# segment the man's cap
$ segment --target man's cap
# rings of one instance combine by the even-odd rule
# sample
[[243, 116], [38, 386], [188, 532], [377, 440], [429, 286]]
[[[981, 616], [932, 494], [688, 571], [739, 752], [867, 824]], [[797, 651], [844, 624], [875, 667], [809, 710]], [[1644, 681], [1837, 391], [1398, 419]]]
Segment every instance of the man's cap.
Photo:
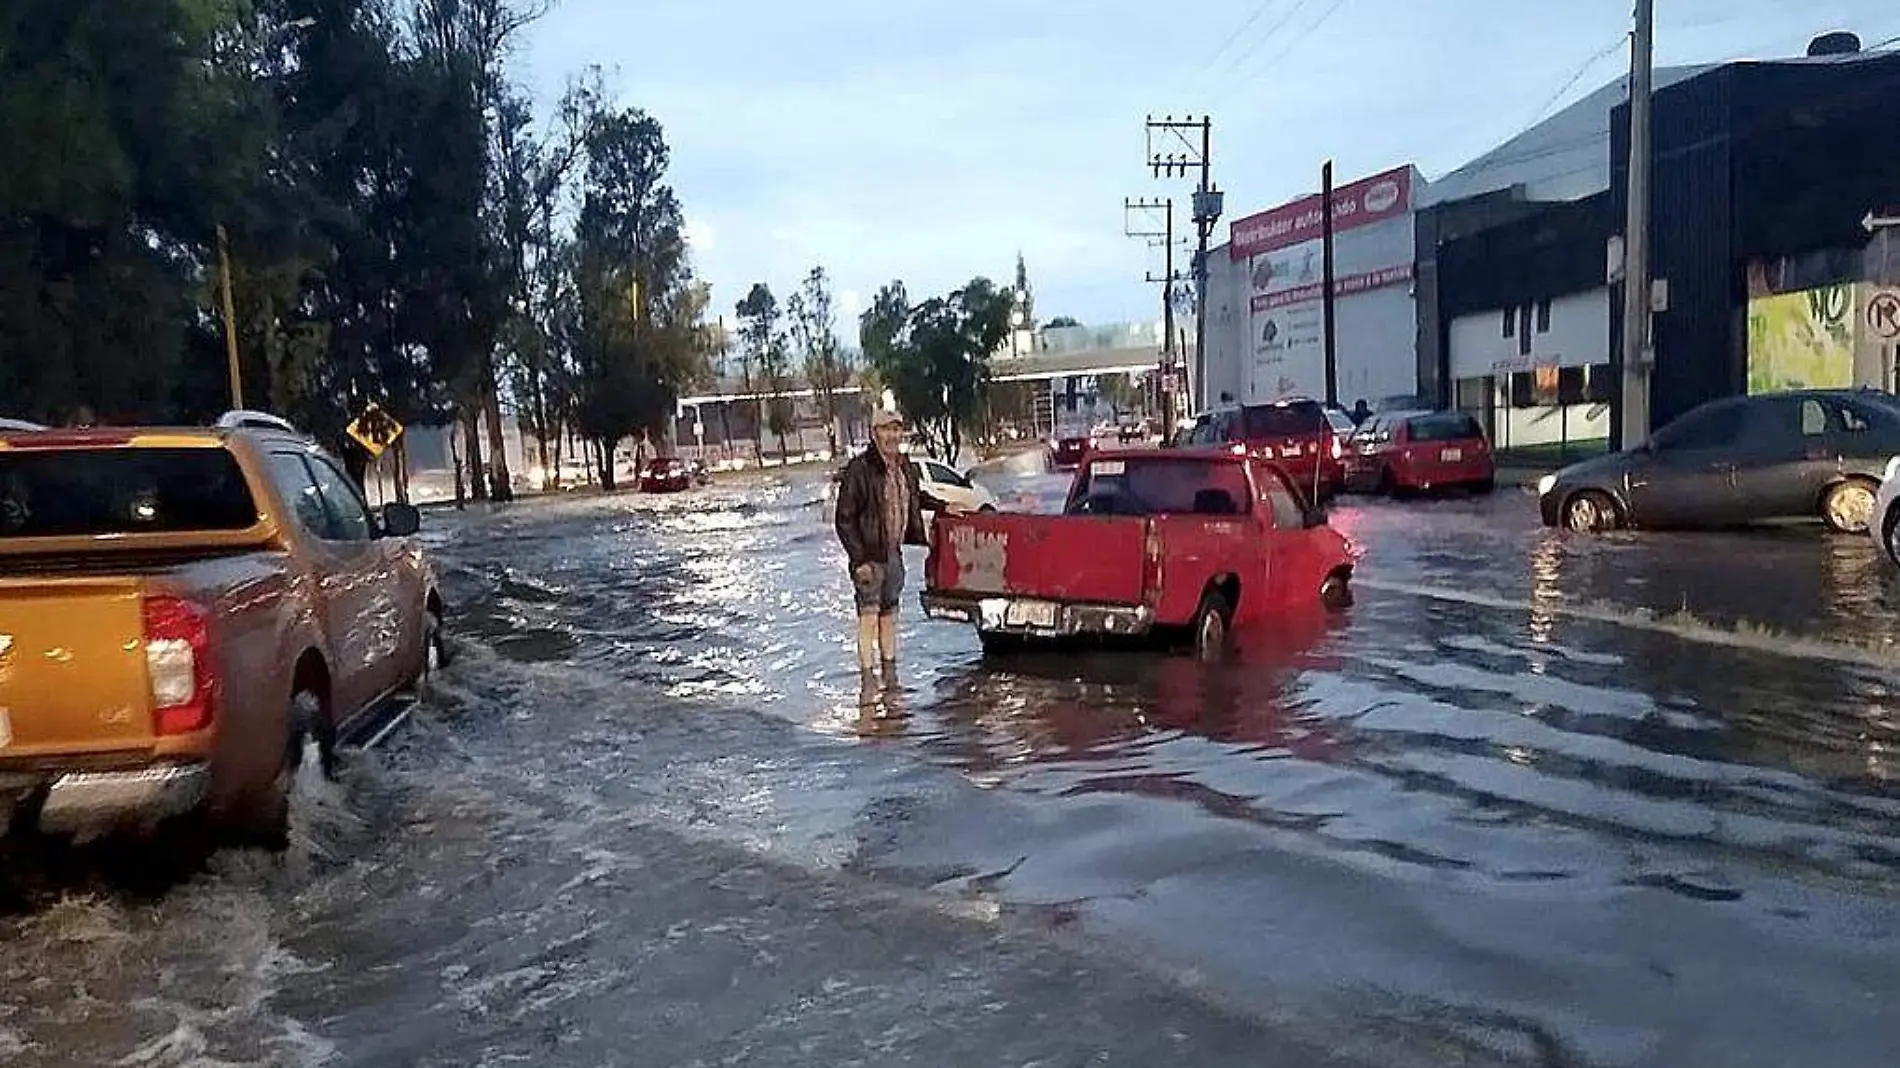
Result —
[[872, 428], [876, 429], [888, 426], [904, 426], [904, 420], [901, 414], [891, 409], [881, 409], [873, 417], [871, 423]]

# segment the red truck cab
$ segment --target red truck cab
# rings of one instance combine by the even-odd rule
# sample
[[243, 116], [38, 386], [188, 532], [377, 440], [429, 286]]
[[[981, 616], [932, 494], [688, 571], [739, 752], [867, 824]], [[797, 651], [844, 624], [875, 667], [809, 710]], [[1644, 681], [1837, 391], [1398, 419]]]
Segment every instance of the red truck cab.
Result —
[[974, 625], [987, 650], [1067, 638], [1185, 635], [1205, 654], [1224, 646], [1228, 631], [1316, 601], [1340, 608], [1349, 602], [1354, 550], [1277, 464], [1227, 449], [1118, 450], [1092, 454], [1078, 471], [1062, 514], [939, 515], [935, 522], [922, 601], [929, 617]]

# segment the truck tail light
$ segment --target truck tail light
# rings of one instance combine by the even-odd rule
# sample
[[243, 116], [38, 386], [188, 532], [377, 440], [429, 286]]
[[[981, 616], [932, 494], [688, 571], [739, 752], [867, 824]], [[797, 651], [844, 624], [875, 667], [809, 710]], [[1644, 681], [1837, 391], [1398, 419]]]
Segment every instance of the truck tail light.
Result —
[[1142, 599], [1144, 604], [1152, 606], [1159, 603], [1163, 580], [1162, 569], [1163, 565], [1162, 544], [1158, 531], [1151, 520], [1146, 523], [1144, 542], [1144, 561]]
[[147, 598], [143, 605], [146, 662], [156, 734], [163, 735], [182, 734], [204, 729], [211, 724], [217, 696], [217, 680], [211, 658], [208, 613], [201, 607], [184, 599], [164, 596]]

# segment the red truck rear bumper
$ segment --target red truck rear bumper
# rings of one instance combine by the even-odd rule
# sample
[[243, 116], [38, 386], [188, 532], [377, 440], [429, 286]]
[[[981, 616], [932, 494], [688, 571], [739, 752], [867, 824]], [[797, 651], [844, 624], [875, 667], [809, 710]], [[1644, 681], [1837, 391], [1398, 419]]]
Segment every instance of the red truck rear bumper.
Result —
[[968, 623], [981, 632], [1047, 639], [1087, 636], [1140, 636], [1149, 633], [1155, 625], [1154, 613], [1148, 606], [1058, 602], [1000, 594], [975, 594], [925, 590], [921, 596], [924, 611], [932, 619]]

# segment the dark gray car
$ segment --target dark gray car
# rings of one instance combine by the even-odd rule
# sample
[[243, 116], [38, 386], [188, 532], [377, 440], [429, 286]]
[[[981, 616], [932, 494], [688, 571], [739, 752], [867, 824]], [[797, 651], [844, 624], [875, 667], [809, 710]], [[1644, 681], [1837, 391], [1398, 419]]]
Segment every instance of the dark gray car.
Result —
[[1813, 390], [1721, 399], [1701, 405], [1660, 429], [1640, 446], [1573, 465], [1543, 479], [1538, 488], [1543, 522], [1585, 532], [1618, 528], [1715, 528], [1775, 519], [1817, 517], [1839, 532], [1866, 532], [1884, 466], [1900, 449], [1900, 399], [1874, 390]]

